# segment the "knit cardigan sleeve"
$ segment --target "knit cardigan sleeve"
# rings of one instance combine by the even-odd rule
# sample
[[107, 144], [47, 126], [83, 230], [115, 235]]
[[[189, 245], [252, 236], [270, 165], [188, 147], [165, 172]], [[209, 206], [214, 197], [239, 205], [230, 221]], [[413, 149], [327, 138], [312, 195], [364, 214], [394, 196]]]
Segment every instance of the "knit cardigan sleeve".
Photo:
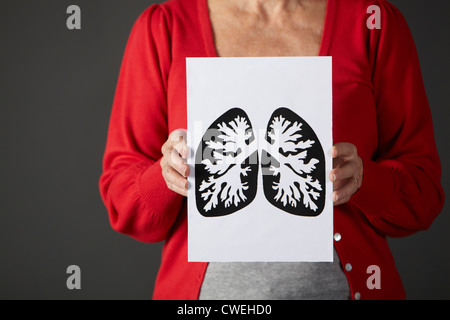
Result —
[[364, 174], [362, 186], [352, 199], [352, 203], [358, 206], [376, 230], [385, 235], [397, 237], [404, 236], [429, 228], [432, 222], [442, 209], [444, 196], [440, 181], [441, 175], [441, 167], [435, 144], [431, 114], [423, 82], [417, 53], [411, 33], [404, 18], [398, 10], [386, 1], [376, 1], [381, 9], [381, 29], [369, 30], [368, 55], [373, 69], [373, 91], [377, 112], [378, 134], [378, 151], [371, 159], [364, 159]]
[[113, 229], [144, 242], [157, 242], [165, 239], [182, 206], [183, 198], [168, 189], [162, 176], [160, 167], [161, 147], [168, 137], [167, 114], [167, 79], [170, 67], [170, 19], [160, 5], [152, 5], [142, 13], [133, 26], [124, 55], [113, 104], [103, 162], [103, 171], [99, 182], [100, 192], [107, 209]]

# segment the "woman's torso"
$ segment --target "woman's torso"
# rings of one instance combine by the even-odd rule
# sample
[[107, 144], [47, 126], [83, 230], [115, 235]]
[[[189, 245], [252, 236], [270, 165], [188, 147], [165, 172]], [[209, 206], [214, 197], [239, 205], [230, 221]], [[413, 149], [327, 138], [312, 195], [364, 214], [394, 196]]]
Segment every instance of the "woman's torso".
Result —
[[[216, 52], [218, 56], [234, 57], [257, 56], [315, 56], [319, 54], [326, 11], [327, 0], [307, 1], [301, 6], [286, 7], [271, 16], [262, 11], [258, 14], [232, 4], [237, 1], [209, 0], [209, 10]], [[199, 299], [350, 299], [350, 289], [345, 275], [340, 265], [339, 258], [335, 250], [333, 263], [304, 263], [262, 262], [242, 263], [238, 262], [228, 263], [209, 263], [200, 292]]]

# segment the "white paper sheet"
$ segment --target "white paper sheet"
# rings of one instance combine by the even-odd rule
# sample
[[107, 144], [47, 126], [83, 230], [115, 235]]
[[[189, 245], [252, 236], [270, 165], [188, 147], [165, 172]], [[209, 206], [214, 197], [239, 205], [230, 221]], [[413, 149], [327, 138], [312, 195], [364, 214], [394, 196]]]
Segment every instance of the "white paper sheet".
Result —
[[258, 57], [254, 58], [187, 58], [187, 86], [188, 144], [190, 151], [188, 162], [191, 168], [188, 196], [188, 261], [333, 261], [333, 222], [332, 183], [327, 179], [332, 166], [330, 152], [332, 145], [332, 90], [331, 57]]

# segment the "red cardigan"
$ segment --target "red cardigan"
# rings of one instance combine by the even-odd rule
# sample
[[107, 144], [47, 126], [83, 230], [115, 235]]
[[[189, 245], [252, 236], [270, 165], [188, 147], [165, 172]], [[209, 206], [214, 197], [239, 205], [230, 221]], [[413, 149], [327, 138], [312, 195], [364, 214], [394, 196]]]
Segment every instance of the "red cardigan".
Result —
[[[364, 178], [360, 189], [347, 204], [335, 207], [334, 222], [336, 249], [349, 282], [353, 298], [370, 299], [401, 299], [406, 296], [385, 236], [399, 237], [406, 236], [429, 227], [442, 208], [444, 196], [440, 183], [441, 168], [435, 144], [431, 116], [414, 43], [406, 22], [399, 11], [385, 0], [329, 0], [320, 55], [333, 57], [333, 142], [350, 142], [356, 145], [364, 164]], [[185, 57], [216, 57], [206, 0], [172, 0], [162, 4], [150, 6], [136, 21], [128, 41], [118, 82], [111, 116], [100, 184], [100, 191], [114, 229], [143, 242], [165, 241], [160, 269], [157, 277], [153, 295], [154, 299], [197, 299], [208, 263], [187, 263], [187, 224], [186, 199], [167, 189], [160, 169], [161, 147], [170, 132], [178, 128], [186, 128], [186, 90]], [[367, 29], [366, 22], [370, 15], [365, 12], [371, 3], [381, 7], [381, 29]], [[381, 289], [369, 289], [365, 283], [370, 275], [366, 269], [373, 264], [380, 267]]]

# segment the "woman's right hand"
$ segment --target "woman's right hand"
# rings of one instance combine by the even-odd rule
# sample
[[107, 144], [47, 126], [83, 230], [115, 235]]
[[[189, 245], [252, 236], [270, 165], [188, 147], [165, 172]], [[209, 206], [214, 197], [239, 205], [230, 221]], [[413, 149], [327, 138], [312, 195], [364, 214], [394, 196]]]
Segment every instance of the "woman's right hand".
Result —
[[182, 129], [172, 131], [161, 149], [163, 156], [160, 162], [162, 170], [162, 174], [169, 189], [183, 196], [187, 196], [187, 185], [188, 187], [187, 177], [189, 174], [189, 167], [185, 160], [188, 156], [188, 149], [186, 141], [186, 131]]

